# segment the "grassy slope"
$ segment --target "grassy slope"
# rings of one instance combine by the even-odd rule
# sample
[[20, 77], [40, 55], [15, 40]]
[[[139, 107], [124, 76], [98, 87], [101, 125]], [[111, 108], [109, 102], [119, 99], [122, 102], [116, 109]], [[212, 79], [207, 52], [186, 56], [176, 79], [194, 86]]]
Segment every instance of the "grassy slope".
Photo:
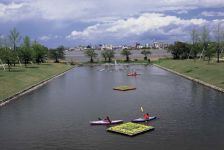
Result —
[[206, 82], [222, 88], [224, 88], [224, 63], [219, 63], [219, 64], [214, 62], [209, 64], [205, 61], [201, 61], [197, 60], [195, 62], [192, 60], [161, 60], [154, 63], [170, 69], [174, 70], [178, 72], [189, 76]]
[[29, 65], [28, 68], [22, 67], [18, 67], [14, 68], [11, 72], [1, 70], [3, 69], [1, 67], [0, 69], [0, 101], [5, 98], [15, 94], [16, 93], [32, 85], [49, 78], [64, 71], [65, 71], [72, 67], [71, 66], [63, 64], [59, 64], [47, 63], [49, 64], [33, 65]]

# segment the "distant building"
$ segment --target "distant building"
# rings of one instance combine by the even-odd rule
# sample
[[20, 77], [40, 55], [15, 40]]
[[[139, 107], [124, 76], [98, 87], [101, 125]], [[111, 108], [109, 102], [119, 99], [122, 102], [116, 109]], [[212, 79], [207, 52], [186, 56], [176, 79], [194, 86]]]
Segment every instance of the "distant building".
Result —
[[107, 50], [105, 49], [112, 50], [113, 49], [113, 45], [111, 44], [104, 44], [102, 45], [101, 46], [101, 50]]
[[124, 49], [128, 49], [131, 48], [125, 45], [123, 45], [122, 47], [122, 51]]
[[150, 48], [151, 47], [149, 43], [146, 43], [145, 46], [145, 48]]
[[136, 49], [140, 49], [138, 48], [142, 45], [140, 43], [136, 42], [135, 47]]
[[168, 47], [168, 44], [163, 42], [154, 42], [153, 44], [153, 48], [158, 49], [164, 49]]

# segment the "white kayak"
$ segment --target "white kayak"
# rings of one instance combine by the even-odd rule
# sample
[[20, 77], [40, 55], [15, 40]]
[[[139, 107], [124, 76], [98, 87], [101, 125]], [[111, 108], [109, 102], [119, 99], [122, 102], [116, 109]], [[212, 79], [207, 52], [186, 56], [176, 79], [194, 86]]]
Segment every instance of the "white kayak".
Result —
[[123, 122], [123, 120], [112, 120], [111, 123], [109, 121], [105, 120], [98, 120], [96, 121], [90, 121], [90, 124], [93, 125], [107, 125], [114, 124], [118, 124]]
[[153, 120], [157, 118], [156, 116], [152, 116], [152, 117], [147, 118], [149, 119], [140, 118], [132, 120], [132, 122], [145, 122]]

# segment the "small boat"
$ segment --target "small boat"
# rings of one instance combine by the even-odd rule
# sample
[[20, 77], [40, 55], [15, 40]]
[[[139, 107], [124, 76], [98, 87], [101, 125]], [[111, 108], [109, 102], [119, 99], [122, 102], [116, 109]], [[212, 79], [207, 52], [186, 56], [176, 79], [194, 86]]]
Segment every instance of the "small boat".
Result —
[[133, 122], [147, 122], [153, 120], [157, 118], [156, 116], [151, 116], [153, 117], [149, 117], [149, 119], [141, 118], [135, 119], [131, 121]]
[[90, 121], [90, 124], [93, 125], [105, 125], [116, 124], [123, 123], [123, 120], [112, 120], [111, 123], [109, 121], [105, 120], [99, 120], [95, 121]]
[[128, 73], [127, 76], [135, 76], [140, 75], [142, 74], [134, 73]]

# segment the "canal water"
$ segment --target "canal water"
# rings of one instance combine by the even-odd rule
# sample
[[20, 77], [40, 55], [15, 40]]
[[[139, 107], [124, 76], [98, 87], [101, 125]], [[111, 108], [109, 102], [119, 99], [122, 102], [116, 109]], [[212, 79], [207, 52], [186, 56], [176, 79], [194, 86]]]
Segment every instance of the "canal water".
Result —
[[[21, 97], [7, 105], [0, 108], [0, 150], [6, 150], [10, 149], [17, 150], [33, 150], [37, 149], [52, 150], [61, 149], [88, 150], [143, 150], [147, 149], [158, 150], [165, 150], [169, 149], [176, 150], [224, 150], [224, 94], [198, 84], [153, 66], [134, 66], [128, 67], [143, 75], [135, 77], [127, 77], [127, 70], [112, 70], [99, 66], [97, 67], [79, 67], [74, 69], [68, 73], [52, 81], [48, 84], [26, 95]], [[141, 105], [145, 111], [160, 118], [148, 124], [155, 127], [154, 131], [143, 134], [133, 137], [129, 137], [117, 134], [106, 132], [107, 126], [93, 126], [89, 125], [89, 120], [95, 120], [99, 117], [103, 118], [108, 115], [112, 119], [122, 119], [126, 122], [143, 115], [140, 110]], [[133, 85], [138, 88], [133, 91], [122, 92], [111, 90], [115, 86], [124, 84]]]

